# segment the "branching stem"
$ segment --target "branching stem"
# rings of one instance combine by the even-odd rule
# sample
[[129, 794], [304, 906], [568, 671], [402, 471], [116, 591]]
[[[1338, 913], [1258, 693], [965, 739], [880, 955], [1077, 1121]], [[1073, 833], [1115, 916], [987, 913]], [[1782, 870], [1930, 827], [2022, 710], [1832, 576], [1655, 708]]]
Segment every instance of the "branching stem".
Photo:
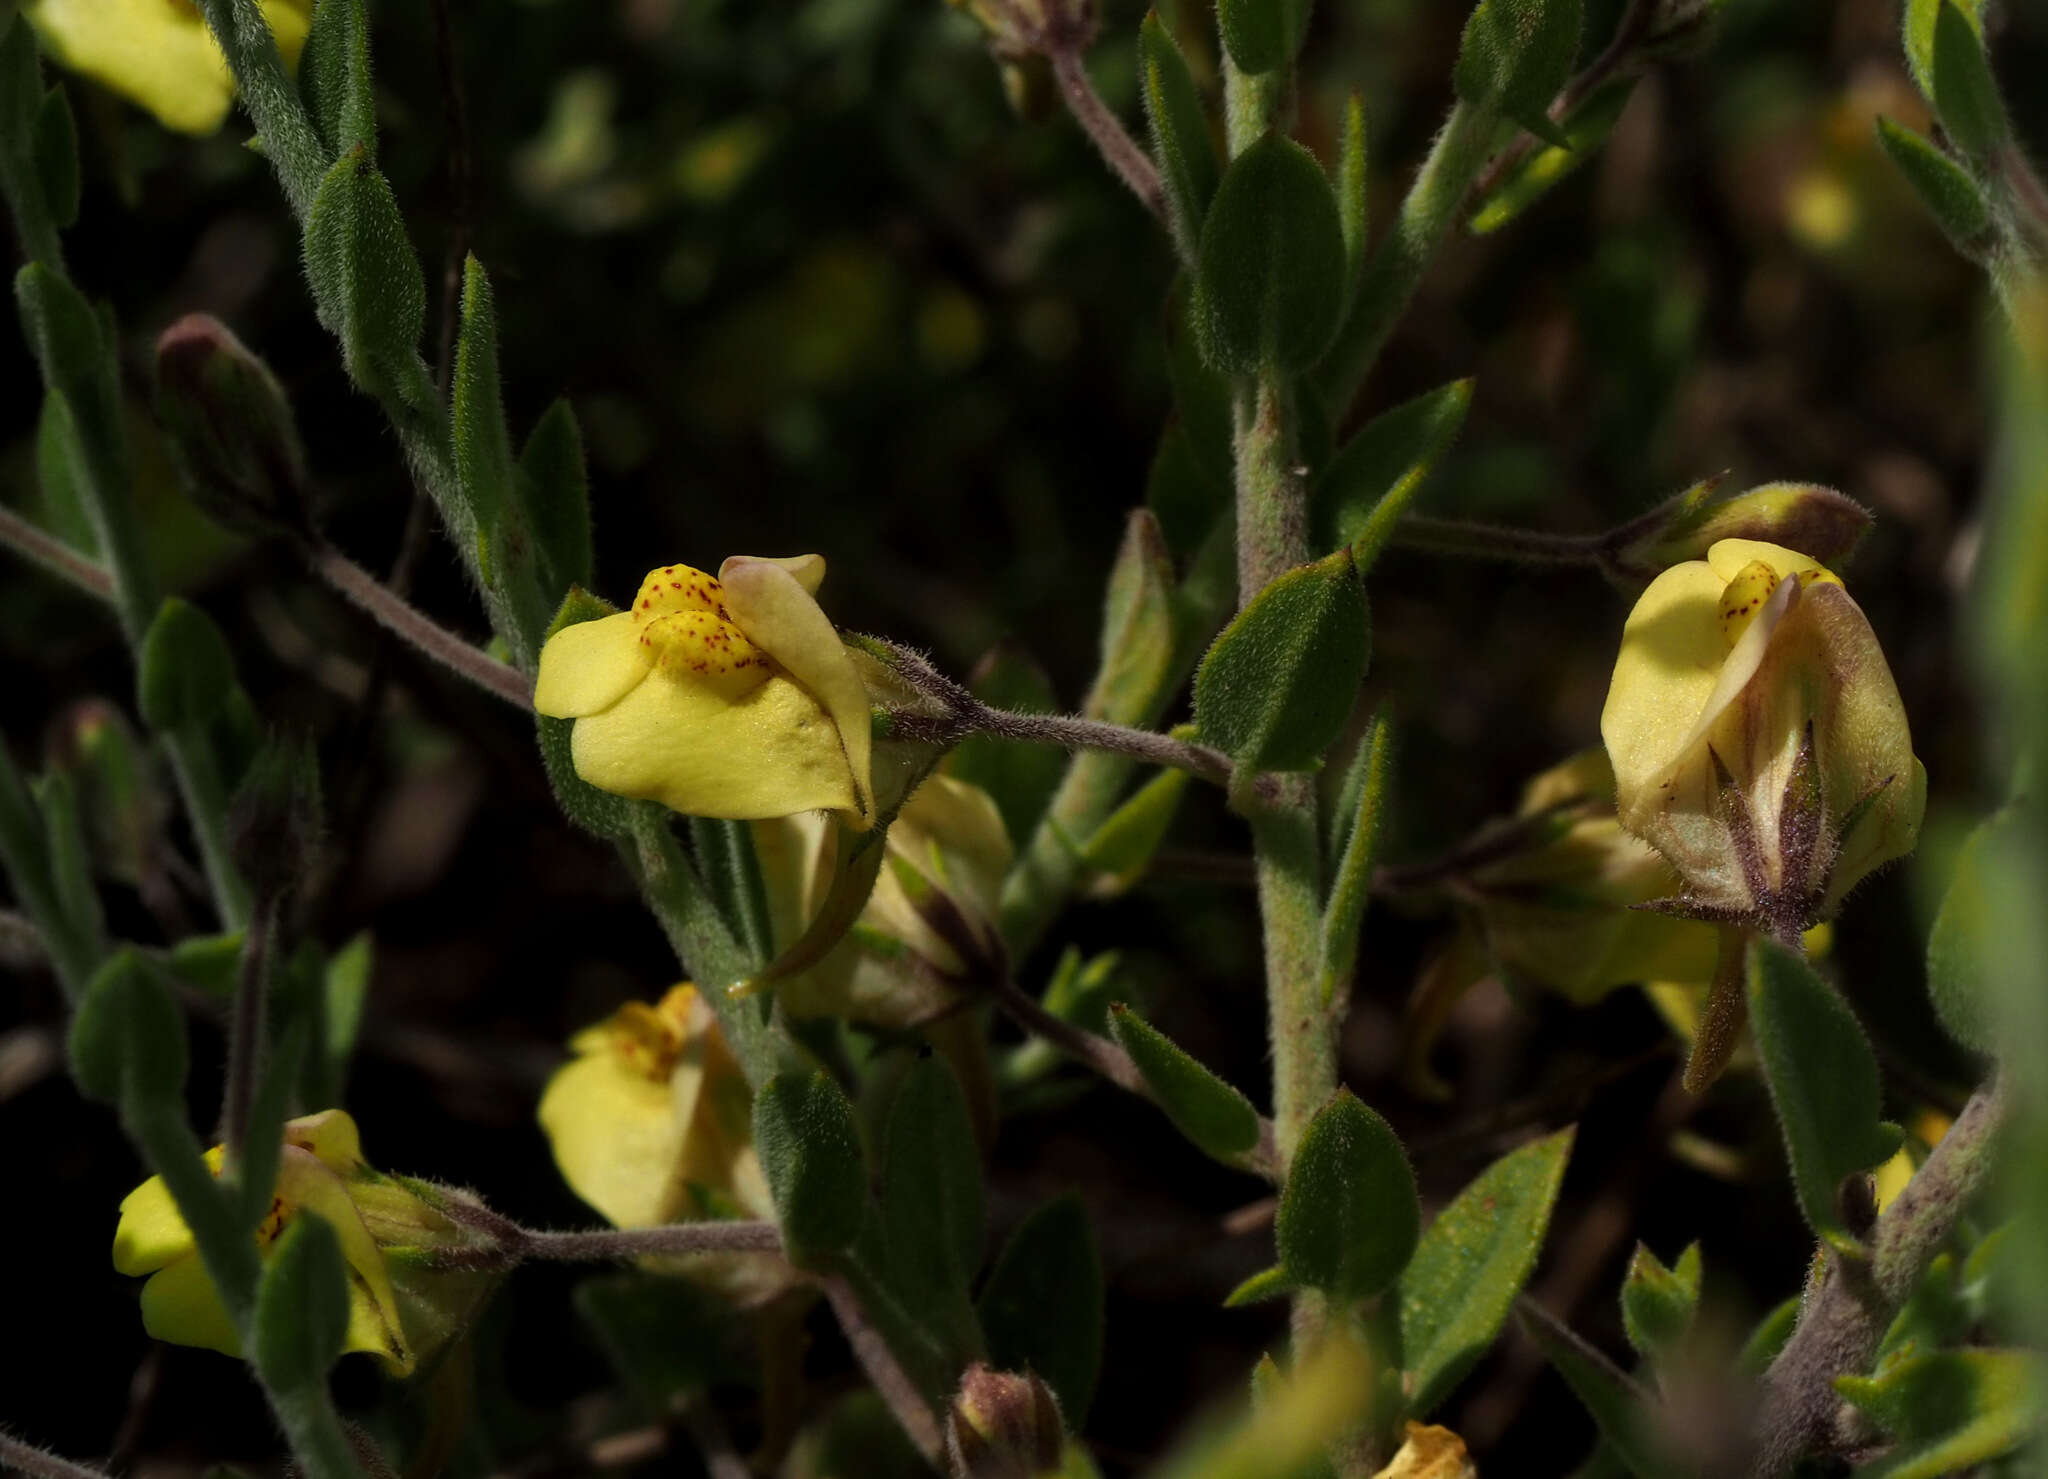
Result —
[[314, 572], [358, 608], [427, 657], [522, 710], [532, 708], [532, 681], [517, 669], [494, 658], [433, 621], [332, 545], [320, 540], [306, 548], [307, 559]]

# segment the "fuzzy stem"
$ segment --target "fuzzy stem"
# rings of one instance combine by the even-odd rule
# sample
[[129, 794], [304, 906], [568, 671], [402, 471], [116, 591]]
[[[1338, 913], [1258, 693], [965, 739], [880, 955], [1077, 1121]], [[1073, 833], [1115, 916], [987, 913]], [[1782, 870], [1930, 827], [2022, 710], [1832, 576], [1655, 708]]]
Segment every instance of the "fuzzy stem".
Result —
[[223, 928], [231, 932], [245, 928], [249, 922], [253, 899], [231, 856], [226, 831], [230, 795], [209, 738], [201, 731], [183, 730], [158, 734], [175, 777], [200, 854], [201, 864]]
[[1607, 536], [1559, 534], [1488, 524], [1410, 515], [1395, 526], [1390, 542], [1399, 546], [1442, 554], [1519, 563], [1600, 567]]
[[1749, 1473], [1759, 1479], [1775, 1479], [1826, 1444], [1841, 1402], [1832, 1385], [1837, 1375], [1865, 1373], [1880, 1339], [1918, 1279], [1948, 1239], [1964, 1209], [1992, 1171], [1994, 1141], [2006, 1116], [2008, 1096], [2000, 1073], [1979, 1088], [1905, 1189], [1880, 1215], [1868, 1241], [1868, 1263], [1829, 1255], [1823, 1283], [1806, 1301], [1796, 1330], [1763, 1379], [1761, 1404], [1752, 1430], [1756, 1453]]
[[111, 600], [114, 592], [112, 580], [102, 567], [77, 552], [69, 545], [6, 508], [0, 506], [0, 544], [5, 544], [27, 559], [86, 593], [103, 600]]
[[497, 660], [431, 620], [332, 545], [322, 542], [310, 546], [305, 553], [312, 570], [333, 588], [386, 629], [406, 641], [418, 651], [490, 693], [522, 709], [531, 709], [533, 684], [520, 670]]
[[942, 1439], [933, 1411], [874, 1324], [868, 1318], [847, 1279], [830, 1275], [820, 1283], [853, 1353], [875, 1389], [912, 1443], [935, 1469], [941, 1463]]
[[64, 1458], [0, 1431], [0, 1467], [37, 1479], [110, 1479], [104, 1472]]
[[266, 898], [257, 908], [246, 931], [232, 1012], [220, 1134], [224, 1148], [223, 1175], [234, 1179], [240, 1176], [263, 1059], [272, 943], [279, 909], [275, 898]]
[[1046, 56], [1067, 108], [1098, 149], [1104, 161], [1153, 217], [1165, 225], [1170, 225], [1163, 187], [1155, 166], [1108, 107], [1095, 88], [1078, 48], [1063, 47], [1050, 50]]
[[1433, 255], [1460, 216], [1474, 180], [1489, 158], [1498, 118], [1491, 108], [1456, 102], [1403, 201], [1393, 228], [1369, 258], [1352, 307], [1316, 375], [1334, 424], [1340, 423], [1377, 357], [1407, 307]]

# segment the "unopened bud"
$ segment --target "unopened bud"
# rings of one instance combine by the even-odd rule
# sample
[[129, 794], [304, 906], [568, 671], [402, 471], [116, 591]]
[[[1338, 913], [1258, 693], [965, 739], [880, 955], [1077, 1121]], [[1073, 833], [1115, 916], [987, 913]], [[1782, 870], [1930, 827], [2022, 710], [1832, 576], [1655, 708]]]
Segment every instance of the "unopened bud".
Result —
[[1614, 573], [1635, 583], [1646, 582], [1674, 565], [1705, 558], [1712, 547], [1725, 538], [1759, 541], [1794, 550], [1825, 566], [1844, 563], [1872, 522], [1869, 512], [1847, 496], [1820, 485], [1785, 482], [1765, 484], [1726, 498], [1717, 498], [1718, 478], [1694, 485], [1610, 536], [1609, 565]]
[[1059, 1472], [1066, 1443], [1059, 1406], [1049, 1386], [1033, 1373], [999, 1372], [977, 1362], [966, 1369], [947, 1416], [946, 1438], [953, 1479], [1031, 1479]]
[[111, 877], [138, 886], [147, 874], [154, 840], [169, 818], [169, 803], [153, 773], [149, 755], [119, 708], [103, 699], [90, 698], [68, 707], [52, 727], [45, 744], [49, 766], [72, 777], [97, 864]]
[[948, 0], [949, 4], [970, 14], [987, 32], [991, 50], [1002, 60], [1014, 60], [1034, 54], [1082, 53], [1093, 40], [1098, 24], [1094, 0]]
[[222, 322], [208, 315], [193, 313], [166, 329], [157, 342], [157, 408], [174, 465], [191, 499], [210, 518], [232, 530], [258, 534], [304, 531], [308, 523], [305, 460], [292, 409], [273, 373]]
[[228, 821], [228, 843], [238, 869], [262, 893], [275, 898], [296, 884], [305, 875], [319, 841], [322, 822], [319, 770], [312, 746], [303, 739], [274, 740], [260, 751], [232, 801]]

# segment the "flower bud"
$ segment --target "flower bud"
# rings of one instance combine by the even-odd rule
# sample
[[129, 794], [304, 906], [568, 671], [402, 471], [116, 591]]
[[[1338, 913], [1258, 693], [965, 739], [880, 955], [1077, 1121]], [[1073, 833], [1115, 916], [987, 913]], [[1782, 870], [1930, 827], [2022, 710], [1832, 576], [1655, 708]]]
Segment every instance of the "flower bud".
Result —
[[[455, 1192], [375, 1171], [363, 1160], [356, 1123], [343, 1111], [331, 1110], [287, 1122], [271, 1206], [255, 1232], [260, 1253], [267, 1259], [297, 1218], [311, 1213], [331, 1225], [350, 1274], [344, 1350], [372, 1353], [395, 1375], [408, 1376], [475, 1317], [497, 1276], [438, 1267], [437, 1256], [477, 1241], [439, 1208]], [[195, 1242], [162, 1178], [152, 1178], [123, 1199], [112, 1259], [119, 1273], [148, 1277], [140, 1301], [145, 1330], [156, 1339], [240, 1355], [241, 1338], [202, 1262]], [[224, 1150], [216, 1145], [205, 1156], [217, 1176]]]
[[1002, 61], [1015, 61], [1031, 55], [1085, 51], [1095, 35], [1097, 20], [1094, 0], [948, 0], [949, 4], [970, 14], [987, 32], [991, 51]]
[[303, 739], [274, 739], [260, 751], [232, 800], [227, 821], [227, 840], [235, 865], [263, 896], [276, 898], [295, 886], [309, 871], [319, 844], [322, 825], [321, 789], [317, 758], [311, 744]]
[[1713, 546], [1724, 539], [1760, 541], [1802, 552], [1819, 566], [1845, 562], [1870, 525], [1872, 516], [1861, 505], [1832, 489], [1812, 484], [1772, 482], [1722, 499], [1714, 497], [1719, 478], [1697, 484], [1611, 535], [1610, 569], [1635, 581], [1647, 581], [1680, 562], [1704, 560]]
[[1924, 805], [1925, 783], [1895, 684], [1869, 623], [1838, 577], [1811, 558], [1774, 544], [1727, 538], [1710, 547], [1707, 558], [1674, 566], [1651, 583], [1628, 618], [1601, 722], [1615, 776], [1620, 824], [1662, 852], [1683, 881], [1684, 895], [1671, 906], [1696, 918], [1747, 925], [1785, 938], [1829, 913], [1863, 875], [1913, 849]]
[[1065, 1445], [1063, 1425], [1056, 1398], [1047, 1384], [1033, 1373], [996, 1372], [978, 1361], [967, 1368], [947, 1414], [946, 1443], [953, 1479], [1034, 1479], [1060, 1471]]
[[138, 888], [155, 873], [152, 858], [170, 815], [170, 803], [157, 779], [150, 755], [121, 711], [103, 698], [83, 699], [65, 710], [52, 727], [45, 744], [49, 767], [71, 775], [97, 864], [109, 877]]
[[309, 523], [305, 460], [292, 408], [271, 371], [219, 319], [192, 313], [165, 330], [156, 344], [157, 408], [172, 461], [189, 496], [206, 515], [227, 528], [251, 534], [304, 533]]
[[[880, 1026], [904, 1027], [932, 1018], [950, 1006], [964, 985], [989, 981], [1005, 968], [998, 923], [1000, 888], [1013, 854], [1000, 813], [986, 791], [953, 777], [935, 774], [912, 794], [889, 827], [874, 888], [846, 936], [809, 967], [780, 982], [776, 989], [784, 1010], [795, 1017], [836, 1015]], [[801, 936], [825, 905], [835, 876], [836, 844], [832, 820], [814, 814], [759, 822], [753, 830], [778, 951]]]

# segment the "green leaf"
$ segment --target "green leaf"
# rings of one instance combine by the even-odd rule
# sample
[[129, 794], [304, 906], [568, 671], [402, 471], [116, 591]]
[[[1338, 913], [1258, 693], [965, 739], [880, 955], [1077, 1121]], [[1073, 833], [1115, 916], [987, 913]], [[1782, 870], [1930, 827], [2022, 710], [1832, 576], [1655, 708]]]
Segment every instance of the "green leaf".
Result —
[[1294, 1285], [1283, 1266], [1275, 1265], [1252, 1275], [1243, 1281], [1226, 1296], [1223, 1302], [1224, 1308], [1238, 1308], [1285, 1296], [1293, 1291]]
[[1162, 433], [1148, 471], [1145, 504], [1159, 521], [1163, 539], [1176, 560], [1193, 556], [1219, 522], [1229, 502], [1228, 485], [1216, 481], [1199, 461], [1184, 425], [1174, 422]]
[[367, 1004], [374, 965], [373, 937], [368, 930], [358, 932], [326, 963], [322, 976], [322, 1006], [325, 1017], [324, 1037], [329, 1081], [338, 1089], [344, 1081]]
[[521, 491], [527, 503], [528, 522], [535, 544], [541, 593], [550, 602], [558, 601], [572, 586], [589, 584], [592, 568], [592, 536], [584, 445], [576, 416], [566, 399], [556, 399], [535, 425], [520, 454]]
[[1107, 588], [1100, 669], [1089, 698], [1088, 716], [1114, 723], [1144, 726], [1150, 723], [1164, 703], [1179, 674], [1172, 562], [1156, 519], [1146, 508], [1131, 511]]
[[1569, 147], [1569, 141], [1546, 114], [1550, 104], [1571, 73], [1578, 52], [1583, 24], [1583, 0], [1480, 0], [1465, 28], [1453, 77], [1456, 94], [1469, 104], [1493, 107], [1548, 143]]
[[175, 1105], [180, 1116], [188, 1060], [185, 1021], [176, 1003], [134, 951], [123, 949], [108, 959], [93, 976], [71, 1022], [68, 1043], [73, 1077], [83, 1092], [101, 1101], [138, 1103], [154, 1107]]
[[1751, 1378], [1760, 1377], [1770, 1367], [1789, 1340], [1797, 1324], [1802, 1300], [1796, 1295], [1783, 1301], [1764, 1316], [1748, 1337], [1737, 1357], [1737, 1369]]
[[236, 683], [234, 659], [222, 632], [206, 612], [176, 596], [165, 599], [146, 635], [137, 658], [138, 707], [146, 724], [160, 733], [208, 723], [222, 711]]
[[1293, 60], [1304, 39], [1312, 8], [1311, 0], [1217, 0], [1218, 25], [1225, 49], [1240, 71], [1254, 75], [1276, 70]]
[[161, 958], [161, 963], [178, 982], [208, 996], [224, 1001], [233, 995], [239, 977], [239, 964], [245, 937], [241, 930], [218, 934], [188, 936], [174, 943]]
[[909, 1298], [913, 1309], [964, 1299], [983, 1258], [986, 1232], [981, 1159], [965, 1097], [951, 1067], [941, 1057], [927, 1056], [913, 1063], [897, 1090], [887, 1118], [881, 1197], [882, 1223], [897, 1288]]
[[1342, 853], [1323, 912], [1321, 943], [1321, 985], [1323, 1002], [1332, 1002], [1340, 985], [1350, 979], [1356, 962], [1362, 924], [1369, 897], [1372, 871], [1381, 835], [1392, 773], [1393, 737], [1390, 717], [1383, 711], [1375, 717], [1361, 741], [1345, 788], [1349, 814]]
[[322, 323], [340, 338], [346, 369], [356, 384], [370, 394], [405, 399], [412, 393], [425, 308], [424, 281], [392, 189], [366, 148], [360, 145], [338, 159], [323, 179], [307, 218], [304, 239], [305, 266]]
[[736, 1314], [716, 1293], [687, 1279], [636, 1271], [580, 1281], [572, 1297], [579, 1314], [592, 1328], [607, 1357], [652, 1419], [674, 1411], [678, 1403], [743, 1369], [748, 1357]]
[[1191, 777], [1186, 771], [1167, 769], [1156, 775], [1121, 805], [1083, 845], [1079, 854], [1084, 865], [1098, 875], [1091, 891], [1095, 897], [1111, 897], [1129, 890], [1141, 877], [1167, 835]]
[[[1210, 485], [1213, 514], [1220, 517], [1229, 507], [1235, 478], [1234, 437], [1235, 394], [1230, 379], [1205, 361], [1195, 291], [1185, 276], [1177, 282], [1169, 304], [1167, 366], [1179, 430], [1185, 435], [1193, 460]], [[1188, 553], [1201, 542], [1215, 522], [1213, 515], [1209, 522], [1186, 532], [1187, 549], [1175, 542], [1176, 551]]]
[[363, 0], [317, 0], [298, 64], [298, 86], [309, 114], [330, 158], [343, 157], [359, 146], [374, 160], [376, 144], [376, 116], [371, 70], [368, 20]]
[[1354, 92], [1347, 97], [1337, 170], [1336, 191], [1346, 264], [1347, 304], [1359, 281], [1369, 243], [1369, 139], [1362, 95]]
[[1349, 546], [1362, 572], [1370, 570], [1407, 508], [1463, 425], [1475, 383], [1466, 379], [1451, 382], [1381, 413], [1351, 438], [1331, 461], [1312, 491], [1312, 513], [1324, 547]]
[[[1934, 97], [1934, 65], [1936, 21], [1948, 0], [1907, 0], [1902, 17], [1903, 48], [1917, 86], [1931, 102]], [[1978, 35], [1982, 35], [1985, 0], [1963, 0], [1962, 8], [1965, 18]]]
[[1568, 1128], [1508, 1153], [1470, 1182], [1428, 1228], [1401, 1280], [1401, 1344], [1407, 1364], [1412, 1415], [1423, 1418], [1445, 1398], [1493, 1342], [1537, 1260], [1572, 1147], [1575, 1130]]
[[1230, 755], [1245, 771], [1313, 769], [1343, 728], [1365, 674], [1370, 650], [1370, 627], [1362, 579], [1348, 549], [1284, 573], [1254, 597], [1215, 640], [1196, 675], [1194, 714], [1201, 738]]
[[1929, 935], [1926, 966], [1928, 989], [1936, 1014], [1953, 1039], [1974, 1051], [1990, 1055], [1997, 1047], [1992, 963], [1998, 952], [2000, 923], [1993, 906], [1992, 876], [2006, 851], [2020, 842], [2040, 821], [2029, 806], [2009, 807], [1978, 825], [1958, 852], [1955, 870]]
[[1201, 96], [1185, 59], [1155, 10], [1146, 15], [1139, 32], [1139, 62], [1143, 97], [1156, 158], [1171, 214], [1175, 237], [1183, 256], [1192, 261], [1219, 175], [1216, 146]]
[[265, 1264], [256, 1294], [251, 1330], [251, 1360], [267, 1386], [280, 1393], [303, 1393], [324, 1382], [325, 1373], [340, 1355], [348, 1330], [350, 1311], [349, 1279], [337, 1236], [323, 1216], [312, 1213], [292, 1217]]
[[1054, 1391], [1070, 1432], [1082, 1429], [1100, 1372], [1104, 1323], [1104, 1279], [1092, 1226], [1079, 1196], [1068, 1193], [1036, 1209], [1017, 1226], [999, 1255], [978, 1299], [978, 1312], [987, 1339], [990, 1364], [1001, 1370], [1036, 1372]]
[[1983, 169], [1991, 165], [2005, 145], [2011, 131], [1979, 30], [1956, 0], [1945, 0], [1933, 24], [1932, 97], [1942, 124], [1962, 154]]
[[1214, 1159], [1233, 1164], [1256, 1147], [1259, 1139], [1259, 1115], [1245, 1096], [1194, 1059], [1127, 1006], [1119, 1002], [1111, 1006], [1109, 1020], [1112, 1035], [1133, 1060], [1157, 1103], [1188, 1140]]
[[80, 205], [80, 178], [75, 121], [64, 88], [52, 87], [44, 96], [33, 121], [31, 137], [35, 172], [54, 225], [62, 229], [75, 223]]
[[79, 809], [77, 790], [70, 777], [59, 770], [44, 775], [37, 788], [43, 835], [46, 840], [52, 896], [70, 935], [83, 943], [90, 956], [88, 964], [96, 967], [106, 950], [104, 917], [93, 874], [93, 866]]
[[[1317, 359], [1336, 331], [1345, 294], [1345, 248], [1337, 203], [1321, 167], [1304, 148], [1277, 134], [1269, 134], [1240, 154], [1225, 172], [1203, 226], [1199, 246], [1194, 317], [1205, 361], [1224, 373], [1249, 374], [1268, 364], [1289, 372], [1305, 369]], [[1271, 4], [1274, 0], [1247, 0], [1252, 4]]]
[[1939, 226], [1957, 247], [1973, 257], [1986, 248], [1992, 228], [1991, 210], [1981, 190], [1968, 172], [1920, 134], [1880, 115], [1876, 124], [1879, 140], [1890, 159], [1909, 182]]
[[1606, 1444], [1637, 1479], [1667, 1479], [1688, 1471], [1671, 1456], [1660, 1451], [1654, 1441], [1654, 1422], [1649, 1396], [1609, 1360], [1533, 1301], [1523, 1301], [1519, 1307], [1522, 1325], [1593, 1418]]
[[1877, 1062], [1856, 1018], [1839, 994], [1800, 957], [1777, 943], [1759, 939], [1751, 943], [1747, 964], [1750, 1013], [1760, 1057], [1785, 1138], [1797, 1197], [1813, 1231], [1843, 1252], [1858, 1247], [1837, 1213], [1838, 1191], [1845, 1179], [1879, 1165], [1899, 1148], [1898, 1129], [1879, 1123], [1880, 1082]]
[[1934, 1352], [1902, 1360], [1873, 1379], [1849, 1375], [1836, 1378], [1835, 1390], [1889, 1431], [1898, 1443], [1880, 1459], [1855, 1471], [1863, 1479], [1942, 1479], [2015, 1450], [2043, 1425], [2044, 1375], [2040, 1355], [2021, 1349], [1975, 1349]]
[[1322, 1290], [1336, 1303], [1347, 1304], [1373, 1296], [1391, 1285], [1408, 1265], [1417, 1245], [1419, 1206], [1414, 1176], [1400, 1141], [1383, 1119], [1342, 1087], [1311, 1122], [1296, 1151], [1280, 1200], [1276, 1221], [1276, 1239], [1281, 1265], [1295, 1284]]
[[1468, 228], [1475, 235], [1491, 234], [1512, 222], [1590, 159], [1606, 141], [1633, 92], [1637, 78], [1632, 76], [1614, 79], [1593, 92], [1561, 121], [1558, 127], [1565, 141], [1531, 151], [1482, 202], [1469, 221]]
[[867, 1174], [858, 1126], [846, 1096], [829, 1076], [821, 1072], [785, 1072], [770, 1080], [757, 1094], [753, 1112], [754, 1143], [776, 1207], [787, 1256], [799, 1267], [818, 1268], [853, 1245], [866, 1214]]
[[[945, 762], [946, 772], [987, 792], [1002, 815], [1007, 836], [1020, 845], [1032, 836], [1065, 772], [1068, 758], [1054, 747], [1019, 743], [979, 734], [956, 746]], [[969, 686], [979, 699], [997, 708], [1026, 713], [1053, 713], [1060, 705], [1045, 672], [1020, 645], [1005, 641], [989, 651], [969, 676]]]
[[1699, 1245], [1693, 1242], [1682, 1253], [1675, 1268], [1665, 1267], [1645, 1244], [1638, 1242], [1626, 1273], [1620, 1299], [1625, 1330], [1632, 1346], [1643, 1358], [1668, 1359], [1688, 1334], [1698, 1305], [1701, 1264]]

